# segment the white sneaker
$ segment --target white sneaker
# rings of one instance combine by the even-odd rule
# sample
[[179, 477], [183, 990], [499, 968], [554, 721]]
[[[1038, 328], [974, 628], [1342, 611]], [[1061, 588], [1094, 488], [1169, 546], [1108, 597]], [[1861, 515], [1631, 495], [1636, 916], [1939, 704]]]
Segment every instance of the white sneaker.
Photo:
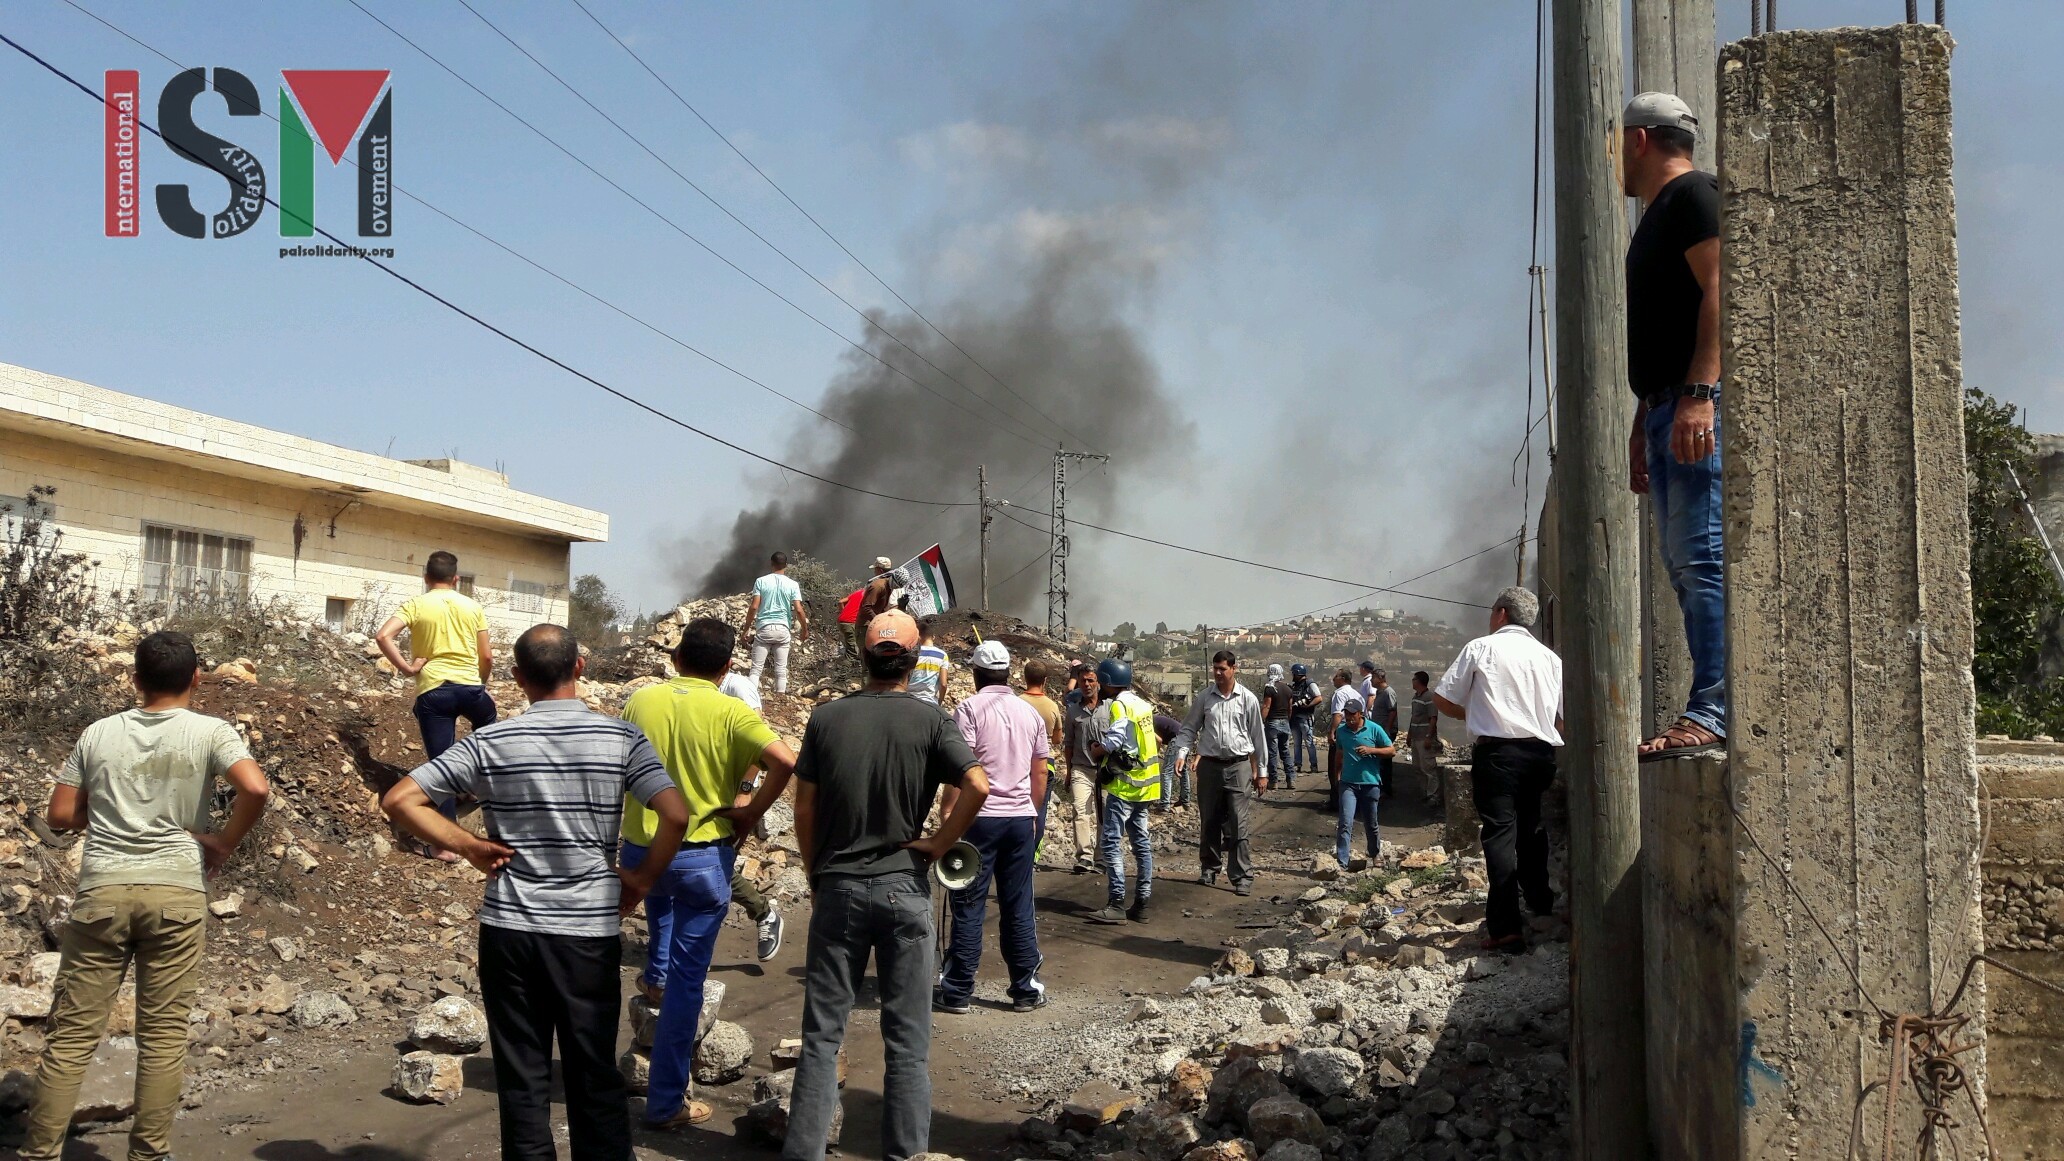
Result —
[[757, 924], [757, 958], [762, 961], [772, 960], [781, 947], [785, 928], [785, 922], [777, 906], [770, 901], [768, 914]]

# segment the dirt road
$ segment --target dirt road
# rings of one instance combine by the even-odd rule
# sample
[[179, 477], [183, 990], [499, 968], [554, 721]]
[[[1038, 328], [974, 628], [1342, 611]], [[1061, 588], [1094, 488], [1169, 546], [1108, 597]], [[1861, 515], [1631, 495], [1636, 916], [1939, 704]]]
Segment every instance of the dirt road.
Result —
[[[1157, 850], [1156, 908], [1148, 923], [1105, 928], [1083, 918], [1103, 903], [1103, 878], [1049, 872], [1037, 876], [1038, 928], [1052, 1004], [1032, 1016], [980, 1001], [970, 1015], [937, 1017], [933, 1052], [934, 1108], [933, 1149], [972, 1159], [1010, 1158], [1022, 1151], [1012, 1136], [1017, 1123], [1063, 1091], [998, 1097], [999, 1078], [1021, 1068], [1030, 1046], [1065, 1044], [1067, 1030], [1130, 994], [1174, 993], [1207, 969], [1242, 922], [1276, 916], [1308, 884], [1299, 873], [1312, 853], [1331, 850], [1333, 827], [1319, 791], [1273, 794], [1258, 808], [1257, 861], [1263, 870], [1252, 898], [1198, 885], [1194, 849]], [[411, 1107], [380, 1094], [394, 1061], [391, 1052], [348, 1054], [300, 1072], [277, 1074], [214, 1096], [180, 1119], [174, 1146], [181, 1161], [424, 1161], [498, 1156], [498, 1124], [491, 1063], [485, 1053], [467, 1061], [465, 1096], [452, 1106]], [[788, 942], [773, 962], [754, 961], [750, 928], [735, 920], [721, 935], [713, 977], [729, 985], [722, 1015], [750, 1030], [756, 1045], [755, 1074], [765, 1069], [767, 1047], [798, 1033], [806, 913], [792, 914]], [[639, 1133], [638, 1157], [720, 1161], [773, 1156], [772, 1149], [740, 1137], [736, 1122], [750, 1093], [750, 1081], [698, 1091], [718, 1109], [711, 1125], [676, 1136]], [[879, 1158], [880, 1042], [872, 1012], [856, 1011], [851, 1032], [844, 1152], [856, 1158]], [[1402, 795], [1385, 804], [1385, 839], [1415, 848], [1438, 841], [1438, 829]], [[66, 1158], [112, 1160], [125, 1154], [121, 1135], [101, 1133], [74, 1139]], [[1000, 1001], [1005, 986], [991, 915], [978, 997]]]

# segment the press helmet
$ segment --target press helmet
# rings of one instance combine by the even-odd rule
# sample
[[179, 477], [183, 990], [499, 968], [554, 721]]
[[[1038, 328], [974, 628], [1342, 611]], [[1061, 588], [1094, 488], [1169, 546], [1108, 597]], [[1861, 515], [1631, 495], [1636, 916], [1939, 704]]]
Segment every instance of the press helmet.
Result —
[[1132, 668], [1128, 662], [1118, 658], [1107, 658], [1097, 665], [1097, 678], [1100, 684], [1107, 687], [1120, 689], [1129, 687], [1132, 683]]
[[1309, 673], [1308, 667], [1305, 664], [1299, 663], [1291, 666], [1291, 673], [1294, 678], [1299, 679], [1303, 679], [1307, 677]]

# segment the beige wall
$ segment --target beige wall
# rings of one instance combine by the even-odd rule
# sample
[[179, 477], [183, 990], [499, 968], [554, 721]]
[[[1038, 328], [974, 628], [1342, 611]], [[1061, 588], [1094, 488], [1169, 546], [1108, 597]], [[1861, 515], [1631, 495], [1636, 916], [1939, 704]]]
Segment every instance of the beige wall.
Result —
[[[570, 548], [565, 540], [503, 532], [377, 506], [375, 496], [355, 503], [343, 496], [258, 483], [181, 465], [10, 430], [0, 432], [0, 496], [22, 497], [36, 484], [55, 486], [56, 521], [68, 547], [97, 561], [96, 582], [104, 589], [131, 590], [141, 583], [144, 522], [251, 538], [253, 542], [252, 589], [257, 598], [288, 597], [311, 621], [323, 618], [327, 597], [353, 600], [355, 620], [381, 621], [396, 603], [421, 589], [421, 567], [430, 552], [446, 548], [459, 557], [461, 572], [476, 577], [476, 591], [498, 636], [511, 636], [540, 621], [565, 622]], [[507, 589], [512, 579], [542, 583], [548, 588], [541, 613], [512, 610]], [[304, 525], [298, 556], [293, 534], [297, 514]]]

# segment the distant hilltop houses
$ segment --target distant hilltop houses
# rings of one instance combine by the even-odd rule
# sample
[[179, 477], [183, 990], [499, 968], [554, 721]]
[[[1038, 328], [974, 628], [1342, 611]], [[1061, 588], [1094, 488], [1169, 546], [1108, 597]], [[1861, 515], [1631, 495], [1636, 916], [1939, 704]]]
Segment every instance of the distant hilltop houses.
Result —
[[1258, 660], [1296, 659], [1310, 661], [1372, 658], [1395, 666], [1419, 659], [1450, 659], [1462, 641], [1458, 631], [1444, 622], [1428, 620], [1393, 609], [1362, 609], [1329, 616], [1309, 616], [1234, 628], [1197, 627], [1187, 630], [1171, 630], [1163, 624], [1146, 633], [1130, 623], [1122, 623], [1110, 632], [1085, 634], [1081, 642], [1091, 653], [1109, 653], [1123, 643], [1142, 656], [1177, 658], [1197, 650], [1227, 648], [1256, 654]]

